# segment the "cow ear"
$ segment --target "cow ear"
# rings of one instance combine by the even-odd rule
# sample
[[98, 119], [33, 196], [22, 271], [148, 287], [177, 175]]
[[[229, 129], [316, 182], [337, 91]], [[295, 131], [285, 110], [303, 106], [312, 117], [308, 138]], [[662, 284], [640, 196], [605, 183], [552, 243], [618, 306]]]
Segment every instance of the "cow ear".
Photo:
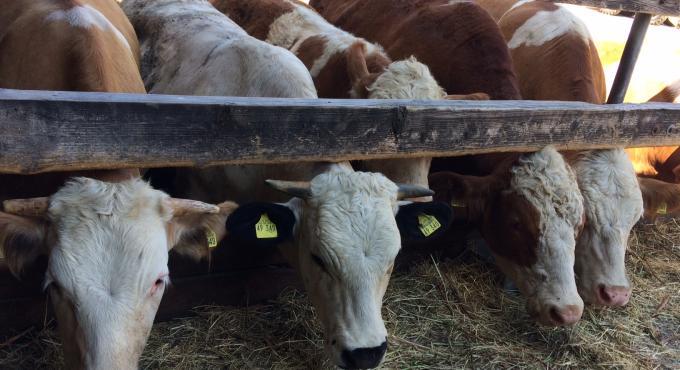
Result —
[[346, 55], [347, 67], [347, 71], [351, 85], [350, 97], [355, 98], [368, 98], [368, 88], [377, 78], [378, 74], [371, 74], [369, 71], [366, 58], [366, 46], [361, 42], [356, 42], [349, 47]]
[[465, 219], [469, 221], [477, 221], [482, 215], [493, 192], [494, 186], [497, 182], [494, 176], [474, 176], [462, 175], [452, 172], [444, 171], [434, 173], [429, 176], [429, 186], [435, 193], [433, 200], [446, 203], [452, 207], [455, 217]]
[[292, 236], [296, 222], [295, 214], [289, 205], [284, 205], [275, 203], [257, 202], [242, 205], [231, 214], [227, 220], [226, 224], [226, 228], [231, 238], [246, 243], [267, 246], [271, 246], [279, 244], [289, 240]]
[[441, 202], [407, 202], [407, 204], [400, 205], [396, 218], [397, 223], [402, 239], [406, 241], [422, 241], [435, 239], [446, 231], [450, 225], [452, 220], [452, 212], [451, 208], [448, 204]]
[[645, 219], [654, 220], [657, 216], [672, 215], [680, 213], [680, 184], [669, 183], [649, 178], [638, 178], [643, 199], [644, 211]]
[[179, 212], [175, 212], [167, 227], [168, 233], [168, 246], [177, 253], [191, 258], [197, 261], [208, 257], [212, 248], [216, 247], [220, 240], [224, 238], [226, 234], [225, 223], [228, 217], [238, 206], [236, 203], [226, 201], [216, 206], [209, 205]]
[[0, 244], [7, 264], [12, 274], [18, 278], [22, 277], [24, 271], [31, 268], [40, 257], [46, 257], [49, 253], [49, 249], [46, 242], [48, 226], [47, 221], [41, 218], [26, 217], [0, 212]]

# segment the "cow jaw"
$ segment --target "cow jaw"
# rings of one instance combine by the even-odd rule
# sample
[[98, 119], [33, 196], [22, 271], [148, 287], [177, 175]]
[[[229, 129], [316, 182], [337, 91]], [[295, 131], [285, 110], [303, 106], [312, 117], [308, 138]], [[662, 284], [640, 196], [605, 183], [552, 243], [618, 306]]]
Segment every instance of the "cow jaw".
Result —
[[625, 268], [625, 255], [628, 237], [632, 228], [642, 215], [643, 209], [642, 196], [635, 172], [629, 159], [622, 149], [587, 151], [578, 155], [572, 165], [577, 174], [580, 189], [583, 195], [586, 218], [584, 229], [578, 240], [575, 267], [579, 292], [587, 303], [609, 306], [622, 306], [628, 303], [631, 291]]
[[[538, 152], [522, 156], [511, 169], [510, 187], [500, 195], [492, 210], [488, 213], [496, 216], [488, 216], [483, 231], [498, 262], [499, 267], [516, 283], [527, 300], [527, 311], [544, 325], [557, 326], [572, 324], [579, 320], [583, 309], [583, 302], [577, 292], [574, 274], [574, 264], [575, 234], [583, 213], [583, 200], [579, 192], [575, 177], [560, 155], [551, 146]], [[491, 229], [491, 225], [499, 226], [500, 230]]]
[[382, 175], [378, 174], [355, 172], [330, 172], [316, 177], [311, 183], [312, 196], [302, 205], [300, 225], [298, 229], [298, 262], [305, 286], [324, 328], [328, 353], [335, 364], [345, 368], [371, 368], [379, 365], [385, 352], [387, 334], [381, 315], [382, 298], [386, 290], [394, 260], [400, 248], [401, 241], [395, 218], [397, 207], [397, 186]]

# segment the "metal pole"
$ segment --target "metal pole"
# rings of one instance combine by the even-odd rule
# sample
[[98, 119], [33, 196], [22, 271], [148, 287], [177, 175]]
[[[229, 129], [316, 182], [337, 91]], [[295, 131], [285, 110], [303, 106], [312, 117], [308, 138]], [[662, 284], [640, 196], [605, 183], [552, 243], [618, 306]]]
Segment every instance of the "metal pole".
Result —
[[607, 102], [607, 104], [615, 104], [622, 103], [628, 88], [635, 65], [652, 16], [651, 14], [641, 13], [636, 13], [622, 56]]

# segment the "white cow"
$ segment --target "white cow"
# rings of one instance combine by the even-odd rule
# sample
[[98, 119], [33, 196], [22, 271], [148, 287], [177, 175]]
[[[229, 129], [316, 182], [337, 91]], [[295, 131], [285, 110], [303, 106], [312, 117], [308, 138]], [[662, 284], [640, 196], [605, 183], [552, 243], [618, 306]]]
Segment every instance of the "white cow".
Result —
[[11, 271], [18, 276], [40, 256], [49, 257], [45, 280], [59, 322], [67, 363], [74, 368], [95, 369], [136, 369], [156, 312], [168, 280], [168, 250], [174, 247], [178, 252], [194, 254], [207, 249], [207, 245], [199, 246], [185, 237], [212, 228], [220, 238], [224, 236], [224, 223], [229, 213], [237, 206], [227, 201], [218, 207], [199, 202], [169, 198], [165, 193], [152, 189], [145, 181], [134, 179], [113, 183], [80, 177], [73, 179], [50, 197], [4, 201], [4, 212], [0, 212], [0, 242]]
[[[325, 330], [328, 352], [336, 364], [348, 368], [367, 368], [379, 365], [386, 350], [386, 331], [380, 312], [382, 300], [401, 241], [396, 219], [398, 199], [409, 196], [429, 196], [432, 192], [426, 188], [395, 184], [381, 174], [355, 172], [347, 162], [334, 164], [316, 163], [276, 166], [231, 166], [192, 171], [182, 171], [179, 177], [187, 194], [196, 199], [217, 199], [229, 192], [242, 201], [277, 201], [281, 195], [268, 192], [263, 187], [265, 178], [282, 178], [290, 181], [268, 180], [271, 186], [294, 197], [284, 204], [260, 203], [244, 205], [227, 221], [235, 235], [247, 240], [270, 239], [279, 242], [292, 233], [292, 245], [282, 245], [281, 249], [293, 265], [297, 266]], [[287, 50], [254, 39], [203, 0], [184, 1], [168, 0], [153, 1], [126, 0], [124, 8], [141, 38], [143, 77], [151, 93], [167, 93], [304, 98], [316, 98], [314, 84], [305, 66]]]

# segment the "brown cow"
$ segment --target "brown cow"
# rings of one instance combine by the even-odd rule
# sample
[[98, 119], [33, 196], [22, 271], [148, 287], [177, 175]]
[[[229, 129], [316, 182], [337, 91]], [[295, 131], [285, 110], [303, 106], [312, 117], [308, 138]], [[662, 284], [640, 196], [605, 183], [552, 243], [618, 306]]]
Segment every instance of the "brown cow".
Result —
[[[582, 313], [583, 303], [577, 292], [573, 270], [575, 237], [583, 209], [582, 199], [572, 172], [558, 153], [550, 147], [535, 153], [522, 155], [478, 156], [462, 159], [462, 166], [455, 165], [456, 159], [439, 160], [436, 167], [445, 172], [430, 175], [431, 186], [440, 199], [465, 205], [463, 215], [481, 230], [501, 268], [516, 283], [527, 298], [527, 310], [545, 325], [565, 325], [577, 322]], [[427, 64], [437, 79], [447, 90], [461, 92], [482, 91], [497, 99], [520, 99], [519, 90], [506, 43], [495, 21], [478, 5], [468, 2], [405, 0], [311, 0], [311, 4], [333, 23], [383, 45], [393, 58], [412, 54]], [[449, 170], [465, 171], [467, 166], [467, 173], [476, 173], [482, 176], [466, 176]]]
[[[631, 148], [626, 150], [638, 175], [652, 178], [666, 182], [671, 182], [676, 183], [680, 182], [680, 152], [676, 146], [665, 147]], [[663, 89], [653, 97], [648, 100], [651, 102], [680, 103], [680, 79]]]
[[[579, 292], [582, 298], [587, 302], [600, 305], [623, 306], [628, 302], [631, 290], [625, 269], [625, 252], [629, 233], [642, 214], [642, 195], [632, 166], [623, 149], [614, 149], [565, 154], [576, 174], [586, 210], [584, 228], [577, 242], [575, 267]], [[496, 10], [502, 2], [507, 10], [499, 17], [499, 25], [507, 41], [519, 79], [523, 99], [542, 100], [579, 101], [597, 104], [604, 104], [606, 96], [604, 73], [597, 50], [585, 24], [565, 8], [548, 1], [510, 1], [493, 2]]]
[[[183, 242], [183, 237], [210, 226], [218, 236], [224, 235], [224, 220], [234, 207], [229, 203], [217, 206], [171, 198], [140, 180], [138, 170], [120, 170], [61, 173], [30, 176], [0, 175], [0, 199], [5, 201], [0, 217], [0, 243], [11, 271], [18, 276], [35, 269], [31, 267], [37, 259], [48, 259], [45, 282], [59, 325], [67, 369], [136, 369], [168, 278], [168, 249], [182, 244], [186, 253], [205, 251], [206, 246]], [[0, 88], [145, 93], [138, 67], [138, 44], [134, 30], [114, 0], [16, 0], [4, 3], [0, 10]]]

